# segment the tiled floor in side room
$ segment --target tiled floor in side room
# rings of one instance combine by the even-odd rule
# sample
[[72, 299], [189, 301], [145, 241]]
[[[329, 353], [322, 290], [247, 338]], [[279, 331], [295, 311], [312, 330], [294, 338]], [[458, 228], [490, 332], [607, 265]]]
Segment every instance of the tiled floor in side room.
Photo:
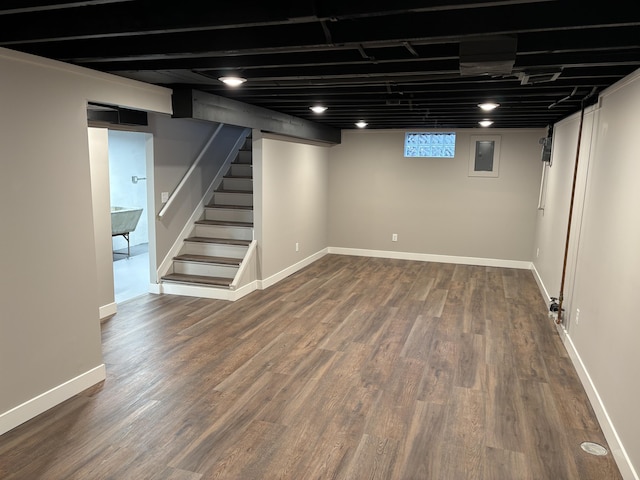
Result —
[[140, 295], [148, 292], [150, 280], [149, 279], [149, 265], [148, 244], [135, 245], [131, 247], [131, 255], [127, 258], [127, 249], [120, 250], [116, 250], [113, 255], [115, 302], [120, 303]]

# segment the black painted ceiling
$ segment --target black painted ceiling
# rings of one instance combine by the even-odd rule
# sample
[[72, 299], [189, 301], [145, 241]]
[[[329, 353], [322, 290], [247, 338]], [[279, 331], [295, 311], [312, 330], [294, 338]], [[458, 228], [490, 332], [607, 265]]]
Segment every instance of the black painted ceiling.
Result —
[[[173, 88], [192, 88], [341, 128], [355, 128], [354, 122], [364, 118], [371, 128], [469, 128], [486, 116], [494, 121], [493, 128], [545, 127], [573, 113], [597, 97], [597, 93], [640, 67], [640, 15], [637, 1], [611, 2], [549, 0], [463, 1], [389, 1], [303, 0], [279, 2], [254, 1], [218, 2], [199, 0], [164, 1], [140, 0], [3, 0], [0, 4], [0, 46]], [[218, 76], [237, 73], [248, 80], [235, 90], [219, 82]], [[489, 99], [502, 105], [490, 114], [482, 113], [476, 105]], [[321, 115], [313, 114], [308, 107], [319, 102], [329, 108]]]

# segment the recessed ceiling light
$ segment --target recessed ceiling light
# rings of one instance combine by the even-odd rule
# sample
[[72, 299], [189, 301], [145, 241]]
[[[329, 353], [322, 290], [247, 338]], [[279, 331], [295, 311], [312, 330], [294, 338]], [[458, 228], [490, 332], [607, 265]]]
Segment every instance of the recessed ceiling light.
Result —
[[355, 123], [355, 125], [359, 128], [364, 128], [369, 124], [363, 120], [361, 120]]
[[327, 107], [326, 107], [319, 105], [315, 105], [317, 106], [308, 107], [315, 113], [320, 114], [327, 110]]
[[245, 78], [234, 76], [222, 76], [224, 77], [219, 77], [219, 80], [229, 86], [236, 87], [242, 84], [247, 81]]
[[498, 107], [499, 105], [498, 103], [488, 102], [484, 103], [482, 103], [478, 105], [482, 110], [486, 111], [490, 111]]
[[493, 121], [484, 119], [486, 120], [483, 120], [478, 123], [483, 127], [487, 127], [493, 124]]

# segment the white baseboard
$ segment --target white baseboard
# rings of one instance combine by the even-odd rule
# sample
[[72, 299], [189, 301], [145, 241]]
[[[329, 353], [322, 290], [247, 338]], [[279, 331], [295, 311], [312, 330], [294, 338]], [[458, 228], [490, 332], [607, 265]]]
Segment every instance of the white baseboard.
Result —
[[291, 266], [263, 280], [257, 282], [260, 289], [265, 289], [277, 283], [285, 278], [318, 260], [329, 253], [329, 249], [324, 249], [311, 255]]
[[234, 295], [233, 299], [234, 301], [239, 299], [258, 289], [258, 281], [254, 280], [248, 284], [241, 287], [233, 291]]
[[[568, 332], [563, 325], [558, 325], [554, 323], [561, 339], [591, 403], [601, 428], [606, 439], [612, 454], [622, 475], [625, 480], [640, 480], [640, 479], [631, 462], [604, 405], [600, 396]], [[534, 264], [531, 268], [542, 295], [548, 303], [551, 301], [550, 297], [542, 279]]]
[[578, 374], [580, 379], [594, 410], [610, 449], [622, 476], [626, 480], [640, 480], [640, 478], [635, 470], [633, 465], [610, 418], [599, 394], [571, 338], [562, 325], [558, 325], [557, 327], [562, 338], [566, 349]]
[[105, 365], [102, 364], [90, 370], [27, 401], [0, 415], [0, 435], [12, 429], [70, 398], [88, 388], [102, 381], [106, 378], [106, 372]]
[[117, 305], [114, 301], [113, 303], [99, 307], [99, 316], [100, 320], [103, 320], [117, 313]]
[[204, 286], [172, 283], [169, 282], [157, 285], [159, 288], [157, 293], [169, 294], [205, 298], [231, 301], [235, 301], [247, 295], [258, 288], [258, 281], [254, 281], [236, 290], [232, 290], [221, 288], [213, 288]]
[[471, 257], [452, 256], [431, 254], [376, 250], [359, 249], [335, 247], [329, 247], [328, 253], [334, 254], [360, 256], [409, 260], [431, 262], [460, 264], [508, 268], [525, 269], [531, 269], [531, 262], [524, 261]]
[[348, 255], [412, 260], [497, 267], [523, 269], [531, 269], [531, 262], [521, 261], [467, 257], [462, 257], [387, 251], [370, 250], [329, 247], [319, 251], [263, 280], [258, 280], [236, 291], [178, 284], [164, 283], [158, 285], [159, 289], [157, 293], [162, 293], [220, 299], [234, 301], [256, 289], [266, 289], [328, 254]]
[[544, 298], [548, 306], [551, 302], [551, 298], [544, 284], [540, 275], [535, 266], [536, 265], [532, 263], [531, 265], [531, 269], [537, 284], [540, 290], [540, 291]]

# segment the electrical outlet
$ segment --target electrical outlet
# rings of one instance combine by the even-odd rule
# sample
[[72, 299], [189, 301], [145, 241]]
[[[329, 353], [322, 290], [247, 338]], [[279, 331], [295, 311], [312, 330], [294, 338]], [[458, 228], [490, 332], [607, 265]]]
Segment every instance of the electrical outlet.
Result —
[[168, 200], [169, 196], [169, 192], [161, 192], [161, 201], [162, 203], [166, 203]]
[[576, 313], [575, 317], [576, 325], [578, 325], [579, 321], [580, 310], [578, 309], [576, 309]]
[[295, 251], [298, 252], [299, 252], [299, 244], [297, 241], [295, 244]]
[[538, 248], [537, 247], [536, 254], [536, 258], [538, 258], [540, 253], [540, 249]]
[[392, 241], [394, 242], [398, 241], [398, 236], [395, 232], [393, 235], [392, 233]]

